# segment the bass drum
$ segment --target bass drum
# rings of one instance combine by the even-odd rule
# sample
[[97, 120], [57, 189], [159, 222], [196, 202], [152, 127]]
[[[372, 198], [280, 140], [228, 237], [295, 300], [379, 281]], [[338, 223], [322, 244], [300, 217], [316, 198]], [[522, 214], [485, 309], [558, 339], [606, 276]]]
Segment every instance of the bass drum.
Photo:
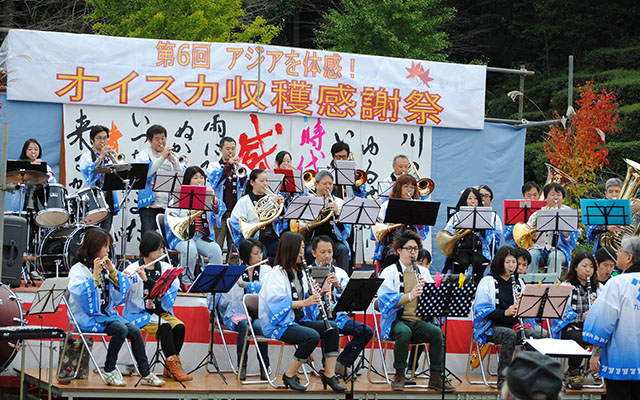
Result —
[[[25, 325], [22, 302], [13, 291], [3, 284], [0, 287], [0, 326], [4, 327], [21, 326]], [[8, 368], [18, 351], [17, 341], [0, 340], [0, 373]]]

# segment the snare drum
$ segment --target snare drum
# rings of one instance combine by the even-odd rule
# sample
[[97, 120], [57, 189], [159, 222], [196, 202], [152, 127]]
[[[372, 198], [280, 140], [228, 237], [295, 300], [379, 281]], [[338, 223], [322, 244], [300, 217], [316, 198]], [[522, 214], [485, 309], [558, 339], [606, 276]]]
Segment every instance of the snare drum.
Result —
[[65, 224], [69, 220], [69, 216], [67, 196], [67, 190], [63, 185], [54, 183], [39, 187], [33, 192], [36, 213], [35, 218], [36, 224], [43, 227], [55, 227]]
[[[13, 291], [3, 284], [0, 284], [0, 326], [6, 327], [15, 326], [23, 326], [25, 323], [22, 302]], [[17, 341], [0, 340], [0, 372], [8, 368], [18, 351]]]
[[106, 201], [102, 190], [96, 187], [88, 187], [82, 189], [77, 192], [78, 202], [84, 206], [82, 216], [85, 224], [97, 224], [109, 216], [109, 207]]

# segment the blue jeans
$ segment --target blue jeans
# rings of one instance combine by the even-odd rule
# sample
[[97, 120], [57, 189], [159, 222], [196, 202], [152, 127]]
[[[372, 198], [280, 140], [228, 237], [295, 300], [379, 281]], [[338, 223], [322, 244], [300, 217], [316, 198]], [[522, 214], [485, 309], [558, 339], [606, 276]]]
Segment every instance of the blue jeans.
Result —
[[372, 329], [368, 326], [354, 320], [347, 322], [341, 330], [340, 328], [340, 333], [344, 335], [353, 336], [352, 340], [346, 345], [338, 357], [338, 361], [343, 365], [347, 366], [351, 366], [360, 353], [371, 339], [373, 335]]
[[119, 321], [114, 321], [107, 324], [105, 328], [104, 333], [108, 334], [111, 338], [108, 347], [104, 368], [105, 372], [111, 372], [116, 368], [116, 364], [119, 351], [127, 338], [131, 341], [132, 349], [139, 371], [143, 377], [148, 375], [150, 371], [144, 343], [140, 329], [132, 323], [125, 324]]
[[[241, 366], [240, 362], [242, 355], [242, 350], [243, 344], [247, 335], [248, 325], [248, 320], [243, 320], [238, 323], [235, 329], [238, 333], [236, 349], [237, 347], [237, 354], [238, 366]], [[268, 342], [258, 342], [258, 349], [264, 361], [267, 368], [268, 368], [270, 364], [269, 360], [268, 351]], [[258, 319], [253, 319], [252, 325], [256, 335], [262, 335], [262, 330]], [[242, 365], [246, 368], [247, 362], [248, 346], [246, 351], [245, 357], [242, 361]]]
[[332, 320], [330, 323], [334, 329], [325, 334], [324, 324], [321, 319], [320, 321], [306, 321], [300, 322], [300, 325], [293, 325], [288, 327], [282, 335], [280, 339], [286, 343], [298, 345], [293, 358], [299, 361], [306, 362], [322, 338], [323, 340], [323, 349], [325, 357], [334, 357], [338, 355], [338, 328]]
[[207, 241], [200, 232], [196, 232], [194, 236], [191, 240], [178, 242], [174, 249], [181, 252], [181, 264], [186, 270], [182, 277], [182, 282], [186, 285], [191, 284], [195, 278], [195, 266], [198, 253], [209, 258], [209, 264], [222, 264], [222, 252], [220, 247], [215, 241]]
[[538, 267], [541, 260], [547, 267], [547, 273], [556, 273], [559, 277], [563, 266], [566, 264], [566, 258], [563, 252], [556, 248], [550, 250], [546, 249], [528, 249], [531, 256], [531, 262], [528, 267], [527, 273], [538, 273]]

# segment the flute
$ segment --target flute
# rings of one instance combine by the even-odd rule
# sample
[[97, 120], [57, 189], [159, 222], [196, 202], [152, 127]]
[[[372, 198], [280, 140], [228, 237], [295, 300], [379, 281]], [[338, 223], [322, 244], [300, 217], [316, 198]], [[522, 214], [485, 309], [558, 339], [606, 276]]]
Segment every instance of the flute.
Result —
[[246, 269], [252, 268], [266, 263], [270, 260], [267, 259], [269, 258], [265, 259], [257, 263], [246, 267]]
[[127, 274], [124, 274], [128, 277], [130, 277], [143, 270], [147, 267], [152, 265], [161, 260], [168, 257], [168, 253], [166, 253], [154, 260], [146, 264], [139, 266]]

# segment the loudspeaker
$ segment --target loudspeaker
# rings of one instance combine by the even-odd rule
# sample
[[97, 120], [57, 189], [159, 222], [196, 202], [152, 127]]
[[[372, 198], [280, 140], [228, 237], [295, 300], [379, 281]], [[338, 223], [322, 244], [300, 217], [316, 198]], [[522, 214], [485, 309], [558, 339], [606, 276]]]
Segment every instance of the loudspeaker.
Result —
[[1, 282], [14, 288], [20, 286], [21, 280], [21, 269], [23, 261], [23, 256], [26, 248], [27, 234], [27, 222], [24, 217], [5, 215], [4, 220], [4, 224], [2, 273]]

